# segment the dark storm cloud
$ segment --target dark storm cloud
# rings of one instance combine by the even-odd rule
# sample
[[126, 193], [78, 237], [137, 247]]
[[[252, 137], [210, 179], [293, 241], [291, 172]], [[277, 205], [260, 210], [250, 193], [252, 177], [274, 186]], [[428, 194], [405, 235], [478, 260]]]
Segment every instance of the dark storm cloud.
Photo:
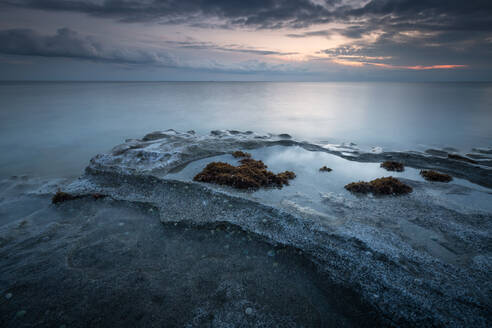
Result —
[[[70, 1], [58, 0], [1, 0], [0, 4], [29, 8], [58, 11], [68, 11], [81, 12], [100, 17], [111, 17], [128, 22], [155, 21], [172, 24], [199, 24], [202, 18], [215, 17], [226, 20], [228, 24], [269, 28], [279, 28], [285, 26], [307, 26], [314, 22], [325, 22], [330, 20], [330, 11], [325, 7], [308, 0], [209, 0], [205, 1], [197, 0], [109, 0], [105, 1], [89, 0], [74, 0]], [[337, 0], [327, 0], [326, 4], [340, 2]]]
[[72, 58], [104, 62], [109, 62], [125, 64], [153, 64], [165, 66], [176, 66], [177, 64], [171, 57], [164, 53], [159, 53], [134, 49], [129, 49], [107, 48], [95, 40], [89, 37], [82, 37], [76, 32], [67, 28], [62, 28], [57, 30], [56, 34], [47, 36], [41, 35], [30, 29], [13, 29], [0, 31], [0, 53], [11, 55], [54, 57]]
[[370, 18], [372, 24], [379, 22], [385, 24], [382, 26], [392, 26], [405, 29], [414, 28], [433, 30], [451, 29], [466, 30], [492, 30], [490, 13], [492, 13], [492, 2], [488, 0], [449, 0], [445, 1], [439, 0], [374, 0], [359, 8], [345, 8], [338, 11], [342, 16], [352, 18]]

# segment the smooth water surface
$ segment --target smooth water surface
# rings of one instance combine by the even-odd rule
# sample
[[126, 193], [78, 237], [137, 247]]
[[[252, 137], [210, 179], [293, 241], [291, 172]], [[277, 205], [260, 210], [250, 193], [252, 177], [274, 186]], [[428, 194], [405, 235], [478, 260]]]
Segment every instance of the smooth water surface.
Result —
[[137, 82], [100, 83], [84, 82], [42, 83], [5, 83], [0, 85], [0, 176], [20, 175], [43, 176], [78, 176], [92, 156], [105, 151], [129, 138], [138, 138], [151, 131], [173, 128], [182, 131], [193, 130], [203, 134], [215, 129], [253, 130], [257, 132], [288, 133], [296, 138], [329, 143], [353, 142], [365, 149], [380, 145], [385, 150], [422, 150], [434, 147], [452, 147], [464, 152], [474, 147], [492, 147], [492, 83], [265, 83], [167, 82], [157, 83]]

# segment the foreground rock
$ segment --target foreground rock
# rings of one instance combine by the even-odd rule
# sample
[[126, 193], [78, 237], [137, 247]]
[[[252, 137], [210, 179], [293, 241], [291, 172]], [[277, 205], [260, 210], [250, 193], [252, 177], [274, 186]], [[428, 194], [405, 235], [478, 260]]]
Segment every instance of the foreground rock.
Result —
[[478, 164], [478, 162], [469, 158], [456, 154], [448, 154], [448, 158], [455, 160], [462, 161], [474, 164]]

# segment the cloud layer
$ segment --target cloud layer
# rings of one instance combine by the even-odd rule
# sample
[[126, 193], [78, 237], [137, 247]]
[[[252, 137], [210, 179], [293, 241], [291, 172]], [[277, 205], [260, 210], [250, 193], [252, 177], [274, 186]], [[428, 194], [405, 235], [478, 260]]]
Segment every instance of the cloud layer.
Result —
[[[226, 70], [282, 71], [291, 69], [293, 65], [281, 64], [273, 60], [308, 60], [318, 63], [323, 61], [342, 66], [379, 68], [383, 70], [438, 70], [467, 69], [492, 71], [492, 64], [489, 59], [492, 55], [492, 1], [486, 0], [250, 0], [66, 0], [0, 0], [0, 10], [39, 10], [63, 15], [68, 12], [77, 14], [81, 17], [97, 17], [113, 23], [128, 26], [159, 26], [163, 29], [178, 27], [187, 31], [191, 29], [206, 31], [210, 34], [240, 31], [260, 35], [270, 33], [284, 37], [283, 45], [257, 46], [254, 39], [250, 38], [248, 43], [237, 42], [231, 38], [218, 41], [204, 37], [193, 39], [183, 37], [163, 38], [160, 45], [143, 46], [142, 42], [133, 48], [110, 45], [79, 34], [69, 29], [60, 29], [55, 35], [47, 36], [39, 35], [31, 25], [26, 29], [11, 28], [0, 32], [0, 52], [5, 54], [73, 58], [95, 61], [128, 64], [156, 65], [166, 67], [186, 67]], [[203, 54], [201, 62], [188, 62], [172, 52], [188, 51], [196, 58]], [[311, 40], [319, 40], [319, 48], [306, 53], [302, 46], [303, 41], [315, 43]], [[237, 57], [236, 64], [222, 62], [214, 58], [216, 54]]]
[[[257, 60], [248, 60], [231, 63], [222, 63], [214, 60], [186, 61], [180, 60], [175, 56], [165, 51], [150, 51], [145, 49], [120, 47], [114, 45], [110, 47], [104, 45], [96, 39], [82, 35], [68, 28], [59, 28], [54, 35], [41, 35], [30, 29], [13, 29], [0, 31], [0, 54], [43, 57], [48, 58], [67, 58], [115, 64], [134, 65], [148, 65], [160, 67], [192, 69], [234, 73], [283, 72], [289, 72], [295, 69], [290, 65], [269, 63]], [[224, 51], [251, 53], [262, 55], [286, 55], [280, 52], [248, 49], [220, 47], [213, 44], [201, 44], [194, 42], [169, 42], [184, 47], [210, 49]]]

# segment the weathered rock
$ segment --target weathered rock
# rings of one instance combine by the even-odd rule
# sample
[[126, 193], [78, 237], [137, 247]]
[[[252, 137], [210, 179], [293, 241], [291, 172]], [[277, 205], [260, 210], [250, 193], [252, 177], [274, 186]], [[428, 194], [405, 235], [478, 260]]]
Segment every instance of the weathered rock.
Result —
[[448, 154], [448, 158], [455, 160], [462, 161], [474, 164], [478, 164], [478, 162], [469, 158], [456, 154]]

